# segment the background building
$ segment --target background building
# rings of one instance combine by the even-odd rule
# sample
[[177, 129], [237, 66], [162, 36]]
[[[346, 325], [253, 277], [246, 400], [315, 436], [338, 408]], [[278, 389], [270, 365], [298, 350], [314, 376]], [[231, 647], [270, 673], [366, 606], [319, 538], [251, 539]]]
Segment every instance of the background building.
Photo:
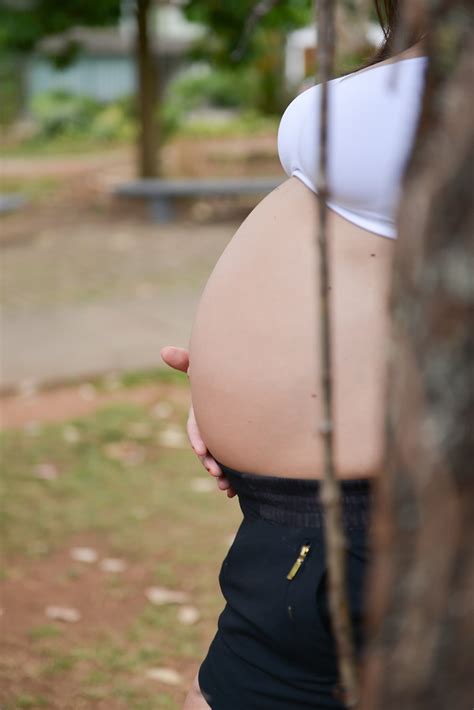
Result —
[[[61, 90], [106, 102], [133, 95], [136, 85], [134, 52], [135, 26], [133, 17], [124, 14], [119, 27], [101, 28], [76, 28], [66, 33], [44, 40], [40, 46], [41, 53], [32, 55], [26, 62], [24, 100], [27, 113], [34, 97], [47, 91]], [[187, 21], [179, 7], [167, 6], [156, 10], [150, 24], [153, 52], [160, 69], [160, 80], [163, 87], [180, 70], [188, 65], [187, 53], [194, 40], [202, 34], [200, 26]], [[80, 48], [76, 60], [64, 68], [55, 67], [44, 54], [56, 52], [72, 44]]]

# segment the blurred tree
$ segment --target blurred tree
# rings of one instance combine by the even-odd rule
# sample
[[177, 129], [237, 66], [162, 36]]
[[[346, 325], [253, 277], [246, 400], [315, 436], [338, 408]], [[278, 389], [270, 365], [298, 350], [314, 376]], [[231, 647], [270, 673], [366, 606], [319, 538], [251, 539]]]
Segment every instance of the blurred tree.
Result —
[[150, 44], [149, 29], [149, 17], [152, 0], [136, 0], [135, 5], [137, 28], [136, 55], [138, 78], [138, 105], [140, 121], [139, 122], [140, 128], [138, 144], [139, 158], [139, 177], [156, 177], [160, 172], [158, 147], [160, 142], [161, 133], [159, 125], [159, 117], [156, 107], [158, 84], [159, 79], [158, 74], [157, 64], [153, 57]]
[[[121, 5], [120, 0], [83, 0], [79, 3], [75, 0], [62, 0], [59, 4], [54, 0], [37, 0], [33, 2], [21, 2], [13, 0], [0, 0], [0, 50], [14, 52], [29, 52], [35, 49], [40, 40], [47, 36], [61, 33], [75, 26], [101, 26], [114, 24], [119, 20]], [[61, 53], [54, 58], [59, 64], [63, 59], [67, 61], [70, 47], [68, 47], [65, 54]]]
[[[121, 15], [123, 0], [60, 0], [33, 0], [29, 2], [21, 2], [17, 0], [0, 0], [0, 51], [4, 57], [24, 55], [35, 50], [44, 38], [61, 33], [79, 26], [93, 27], [116, 25]], [[135, 0], [134, 5], [137, 29], [136, 53], [137, 73], [137, 100], [140, 119], [138, 173], [143, 177], [152, 177], [158, 174], [158, 159], [159, 129], [155, 108], [158, 78], [156, 64], [153, 58], [150, 45], [148, 27], [148, 18], [153, 0]], [[73, 61], [80, 49], [80, 45], [72, 39], [53, 53], [48, 53], [48, 58], [57, 66], [66, 66]]]
[[259, 109], [268, 114], [280, 114], [286, 105], [286, 98], [283, 79], [285, 38], [289, 31], [308, 25], [313, 18], [313, 0], [227, 0], [223, 2], [216, 0], [189, 0], [184, 7], [184, 11], [189, 20], [204, 24], [208, 29], [208, 35], [196, 45], [195, 56], [205, 57], [220, 66], [239, 68], [251, 65], [257, 70], [260, 78]]
[[395, 252], [391, 298], [392, 334], [389, 355], [389, 382], [387, 391], [386, 450], [374, 523], [376, 555], [370, 586], [371, 639], [365, 655], [365, 679], [360, 707], [367, 710], [408, 708], [412, 710], [443, 710], [473, 707], [474, 691], [472, 660], [474, 656], [474, 478], [471, 471], [474, 458], [474, 327], [474, 203], [472, 197], [474, 154], [472, 79], [474, 71], [474, 16], [471, 0], [440, 0], [435, 3], [413, 0], [406, 9], [423, 18], [427, 34], [426, 44], [429, 61], [422, 112], [414, 148], [405, 172], [403, 195], [399, 211], [399, 237]]

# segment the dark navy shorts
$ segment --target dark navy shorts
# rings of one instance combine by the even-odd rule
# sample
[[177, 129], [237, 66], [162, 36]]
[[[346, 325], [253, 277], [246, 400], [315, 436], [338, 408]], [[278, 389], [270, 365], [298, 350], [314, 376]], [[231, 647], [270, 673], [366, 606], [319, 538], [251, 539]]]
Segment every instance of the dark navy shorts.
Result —
[[[244, 517], [220, 570], [219, 581], [226, 605], [218, 620], [218, 629], [199, 671], [200, 690], [212, 710], [303, 710], [344, 709], [338, 686], [338, 670], [335, 643], [331, 629], [328, 602], [328, 579], [319, 480], [283, 478], [240, 472], [218, 462], [237, 494]], [[343, 514], [347, 544], [347, 589], [356, 649], [359, 660], [364, 646], [364, 583], [369, 554], [369, 525], [373, 481], [368, 478], [341, 481]], [[294, 574], [292, 579], [286, 578], [292, 567]]]

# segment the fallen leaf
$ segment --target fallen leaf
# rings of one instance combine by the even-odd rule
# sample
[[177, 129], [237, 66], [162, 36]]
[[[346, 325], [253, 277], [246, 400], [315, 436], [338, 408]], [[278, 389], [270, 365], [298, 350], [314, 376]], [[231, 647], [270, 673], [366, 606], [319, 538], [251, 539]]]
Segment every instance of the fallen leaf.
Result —
[[63, 621], [69, 623], [73, 623], [78, 622], [81, 618], [81, 614], [77, 609], [70, 607], [53, 606], [49, 606], [45, 608], [45, 613], [48, 618], [55, 620]]
[[122, 387], [122, 382], [121, 378], [119, 374], [115, 372], [110, 372], [105, 375], [102, 380], [102, 385], [103, 383], [104, 388], [110, 391], [114, 391]]
[[145, 671], [145, 676], [149, 679], [172, 685], [178, 685], [182, 683], [182, 677], [175, 670], [166, 668], [153, 668]]
[[187, 436], [181, 428], [175, 425], [170, 425], [158, 434], [158, 441], [160, 445], [171, 448], [189, 448], [189, 442]]
[[17, 389], [18, 396], [24, 399], [30, 398], [37, 394], [38, 390], [38, 383], [32, 378], [25, 378], [19, 382]]
[[127, 566], [125, 561], [117, 558], [103, 558], [99, 564], [99, 568], [103, 571], [107, 573], [119, 573], [125, 571]]
[[75, 444], [79, 442], [81, 438], [79, 430], [76, 427], [68, 425], [63, 427], [62, 433], [64, 441], [70, 444]]
[[164, 419], [170, 416], [173, 410], [172, 406], [166, 401], [156, 403], [151, 410], [151, 414], [156, 417]]
[[196, 623], [200, 618], [200, 612], [196, 607], [192, 606], [183, 606], [179, 608], [177, 615], [178, 620], [183, 624], [188, 625], [192, 625]]
[[70, 549], [70, 555], [73, 560], [84, 563], [91, 564], [96, 562], [98, 558], [98, 554], [93, 548], [85, 547], [75, 547]]
[[145, 590], [145, 595], [150, 602], [156, 605], [173, 604], [185, 604], [188, 600], [188, 595], [182, 591], [172, 590], [161, 587], [150, 587]]
[[95, 399], [97, 394], [95, 386], [90, 383], [86, 383], [79, 386], [78, 389], [79, 396], [83, 399], [88, 401]]
[[58, 479], [59, 472], [58, 468], [54, 463], [48, 462], [44, 462], [39, 464], [34, 467], [33, 472], [34, 476], [42, 480], [47, 480], [49, 481]]
[[24, 426], [23, 430], [27, 436], [38, 436], [40, 433], [42, 428], [40, 422], [36, 420], [28, 420]]
[[199, 477], [192, 480], [190, 484], [191, 489], [196, 492], [208, 492], [214, 490], [215, 486], [214, 480], [210, 478]]
[[113, 442], [104, 446], [104, 451], [109, 458], [115, 460], [119, 461], [124, 464], [133, 466], [142, 463], [145, 459], [146, 455], [146, 451], [144, 447], [139, 445], [132, 441], [125, 441], [121, 442]]

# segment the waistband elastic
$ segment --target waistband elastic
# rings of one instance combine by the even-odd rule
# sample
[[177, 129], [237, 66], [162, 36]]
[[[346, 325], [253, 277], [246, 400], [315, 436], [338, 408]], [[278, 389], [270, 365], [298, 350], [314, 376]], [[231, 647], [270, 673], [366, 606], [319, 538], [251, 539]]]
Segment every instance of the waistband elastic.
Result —
[[[323, 527], [323, 505], [321, 499], [322, 480], [315, 479], [292, 478], [257, 474], [235, 470], [216, 460], [238, 496], [243, 515], [248, 514], [263, 518], [272, 522], [298, 527]], [[340, 479], [341, 500], [343, 515], [343, 522], [346, 529], [363, 529], [369, 527], [373, 489], [373, 478]]]

